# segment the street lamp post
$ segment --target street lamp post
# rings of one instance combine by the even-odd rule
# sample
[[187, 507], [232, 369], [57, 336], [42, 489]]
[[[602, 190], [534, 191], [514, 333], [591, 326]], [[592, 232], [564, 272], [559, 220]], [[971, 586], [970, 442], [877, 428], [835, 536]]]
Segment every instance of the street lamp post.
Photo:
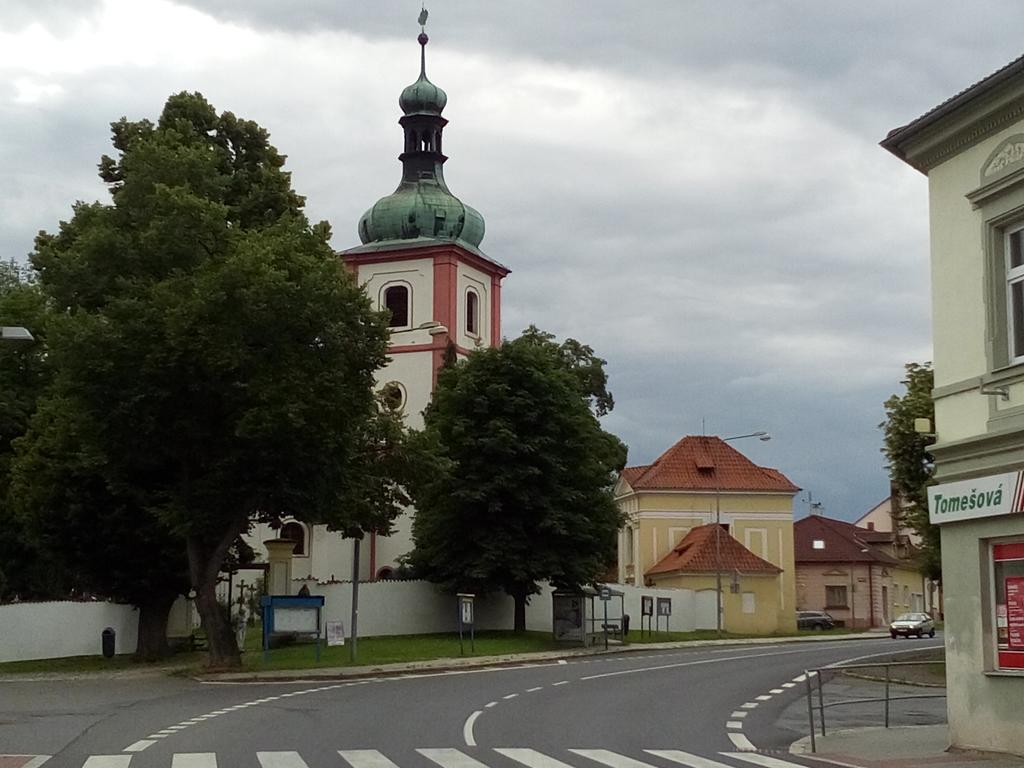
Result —
[[[715, 492], [715, 556], [716, 578], [716, 633], [720, 638], [723, 633], [722, 569], [721, 564], [721, 543], [720, 504], [721, 486], [716, 465], [715, 470], [716, 487]], [[763, 442], [771, 439], [770, 434], [764, 430], [751, 433], [722, 438], [721, 442], [726, 442], [755, 437]]]

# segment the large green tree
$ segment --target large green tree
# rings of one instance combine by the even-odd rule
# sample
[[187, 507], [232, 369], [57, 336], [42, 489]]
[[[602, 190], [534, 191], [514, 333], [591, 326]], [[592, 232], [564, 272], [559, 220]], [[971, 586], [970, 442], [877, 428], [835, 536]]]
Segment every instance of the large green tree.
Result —
[[381, 487], [351, 475], [381, 459], [380, 415], [372, 390], [374, 374], [386, 361], [387, 326], [328, 245], [329, 226], [308, 223], [280, 156], [262, 127], [226, 112], [220, 114], [199, 94], [172, 95], [157, 122], [120, 120], [112, 126], [117, 157], [103, 157], [99, 175], [111, 186], [112, 204], [78, 204], [56, 235], [40, 234], [31, 260], [60, 314], [50, 341], [57, 373], [54, 397], [75, 415], [65, 421], [86, 426], [80, 439], [113, 492], [144, 511], [185, 543], [190, 581], [209, 640], [211, 665], [229, 667], [241, 663], [233, 634], [215, 595], [216, 577], [232, 543], [257, 518], [274, 522], [287, 513], [340, 530], [387, 530], [397, 510], [398, 492], [369, 502], [366, 495]]
[[49, 383], [51, 367], [45, 349], [48, 308], [46, 298], [35, 281], [33, 272], [26, 266], [11, 262], [0, 262], [0, 325], [26, 327], [36, 339], [31, 343], [0, 342], [0, 599], [38, 599], [65, 596], [71, 587], [60, 561], [40, 545], [18, 513], [10, 490], [12, 462], [14, 458], [13, 441], [23, 435], [36, 408], [38, 399]]
[[905, 365], [904, 394], [893, 394], [885, 403], [886, 420], [879, 425], [884, 433], [884, 444], [882, 450], [888, 461], [887, 467], [893, 489], [897, 497], [892, 500], [897, 519], [919, 535], [922, 541], [920, 566], [922, 573], [932, 579], [941, 579], [941, 553], [939, 528], [929, 522], [927, 488], [930, 484], [934, 469], [933, 458], [927, 449], [934, 441], [934, 435], [916, 431], [915, 419], [926, 419], [934, 425], [934, 407], [931, 395], [934, 379], [931, 363], [912, 363]]
[[416, 572], [452, 591], [489, 592], [502, 590], [515, 600], [514, 630], [525, 630], [525, 605], [541, 579], [569, 588], [596, 582], [614, 560], [615, 537], [622, 519], [612, 494], [614, 479], [625, 463], [626, 449], [619, 439], [601, 429], [596, 412], [606, 413], [614, 402], [607, 390], [604, 363], [590, 348], [570, 339], [559, 346], [550, 335], [531, 327], [520, 337], [495, 348], [478, 351], [441, 371], [419, 440], [424, 452], [438, 459], [417, 476], [412, 488], [417, 510], [413, 525], [415, 548], [408, 560]]

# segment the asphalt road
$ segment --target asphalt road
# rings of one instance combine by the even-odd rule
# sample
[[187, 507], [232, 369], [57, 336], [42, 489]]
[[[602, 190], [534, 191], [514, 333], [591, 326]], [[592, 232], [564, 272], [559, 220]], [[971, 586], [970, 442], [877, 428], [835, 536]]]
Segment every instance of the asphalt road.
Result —
[[165, 678], [0, 682], [0, 754], [51, 755], [45, 768], [208, 768], [212, 765], [275, 768], [549, 768], [629, 768], [689, 766], [693, 768], [749, 768], [750, 764], [786, 768], [742, 749], [776, 750], [804, 733], [794, 733], [794, 708], [804, 693], [803, 670], [866, 655], [941, 645], [941, 640], [893, 641], [886, 639], [713, 647], [625, 653], [483, 670], [406, 675], [359, 680], [288, 683], [211, 684]]

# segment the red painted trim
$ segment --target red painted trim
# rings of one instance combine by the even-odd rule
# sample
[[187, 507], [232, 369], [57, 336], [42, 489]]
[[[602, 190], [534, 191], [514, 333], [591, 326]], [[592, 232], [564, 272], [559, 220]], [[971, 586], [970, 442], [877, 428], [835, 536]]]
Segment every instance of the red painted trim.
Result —
[[376, 558], [377, 532], [371, 532], [370, 539], [370, 551], [369, 555], [370, 565], [370, 576], [371, 580], [376, 581], [377, 579]]
[[997, 544], [993, 545], [993, 561], [1003, 561], [1024, 559], [1024, 542], [1012, 542], [1014, 543]]
[[457, 328], [457, 300], [458, 260], [453, 254], [445, 254], [435, 258], [433, 266], [433, 319], [448, 328], [449, 333], [455, 333]]
[[[388, 355], [418, 352], [429, 352], [437, 350], [444, 351], [447, 347], [448, 336], [444, 334], [433, 337], [434, 340], [428, 344], [412, 345], [406, 345], [391, 347], [388, 351]], [[456, 351], [460, 354], [465, 355], [469, 355], [472, 350], [456, 344]]]
[[353, 265], [404, 261], [420, 259], [435, 259], [441, 256], [454, 256], [459, 260], [489, 275], [498, 275], [503, 277], [510, 273], [509, 269], [485, 257], [479, 256], [455, 244], [450, 245], [409, 248], [397, 248], [393, 250], [369, 252], [356, 254], [344, 252], [340, 254], [346, 264]]
[[492, 275], [491, 284], [491, 346], [496, 347], [500, 345], [501, 339], [501, 277], [497, 275]]

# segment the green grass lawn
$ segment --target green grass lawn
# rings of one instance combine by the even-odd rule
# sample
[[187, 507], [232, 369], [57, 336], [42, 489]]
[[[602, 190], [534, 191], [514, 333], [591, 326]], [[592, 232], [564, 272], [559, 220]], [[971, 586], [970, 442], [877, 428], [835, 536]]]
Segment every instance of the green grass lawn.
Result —
[[[370, 666], [382, 664], [462, 657], [458, 635], [454, 633], [358, 638], [357, 657], [354, 662], [350, 658], [350, 645], [328, 647], [321, 642], [320, 664], [315, 661], [315, 645], [309, 642], [298, 642], [270, 650], [269, 659], [264, 660], [260, 644], [260, 634], [257, 627], [253, 644], [247, 634], [243, 664], [245, 670], [304, 669], [321, 667]], [[464, 657], [501, 655], [555, 650], [563, 646], [554, 643], [549, 633], [543, 632], [518, 633], [495, 631], [477, 632], [472, 650], [468, 633], [464, 639]]]
[[[573, 649], [577, 646], [555, 643], [548, 632], [515, 633], [508, 631], [489, 631], [477, 633], [473, 649], [467, 633], [464, 642], [464, 654], [460, 653], [459, 637], [454, 633], [359, 638], [357, 646], [357, 657], [353, 663], [350, 657], [350, 645], [329, 647], [322, 641], [319, 664], [315, 658], [315, 645], [307, 641], [296, 642], [272, 649], [267, 660], [263, 659], [261, 629], [259, 625], [248, 629], [244, 646], [243, 669], [249, 671], [323, 668], [353, 666], [368, 666], [439, 659], [489, 656]], [[160, 663], [137, 662], [131, 655], [120, 655], [108, 660], [98, 655], [0, 664], [0, 676], [45, 673], [77, 673], [168, 668], [169, 672], [188, 673], [200, 671], [207, 657], [203, 652], [178, 653]], [[718, 637], [716, 630], [641, 633], [634, 628], [626, 639], [629, 645], [665, 642], [712, 640]], [[848, 630], [839, 628], [829, 631], [799, 631], [789, 636], [807, 636], [845, 634]], [[755, 636], [724, 633], [725, 638], [746, 638]]]

